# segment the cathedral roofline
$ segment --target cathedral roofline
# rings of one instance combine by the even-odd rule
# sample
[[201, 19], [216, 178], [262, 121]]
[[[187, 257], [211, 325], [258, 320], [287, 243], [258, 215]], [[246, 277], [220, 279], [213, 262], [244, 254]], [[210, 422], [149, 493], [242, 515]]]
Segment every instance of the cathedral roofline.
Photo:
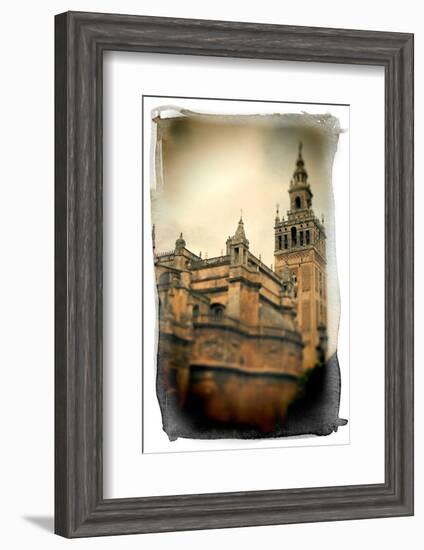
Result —
[[[173, 268], [176, 272], [193, 271], [200, 269], [210, 268], [216, 266], [230, 264], [230, 255], [225, 255], [208, 258], [202, 258], [192, 253], [189, 249], [185, 248], [184, 251], [191, 255], [196, 256], [193, 263], [187, 268]], [[276, 283], [281, 283], [281, 277], [260, 259], [249, 250], [248, 253], [248, 259], [254, 262], [258, 268], [272, 278]], [[155, 255], [156, 265], [163, 265], [163, 267], [170, 267], [165, 263], [167, 258], [171, 259], [174, 255], [173, 251], [163, 253], [159, 252]]]

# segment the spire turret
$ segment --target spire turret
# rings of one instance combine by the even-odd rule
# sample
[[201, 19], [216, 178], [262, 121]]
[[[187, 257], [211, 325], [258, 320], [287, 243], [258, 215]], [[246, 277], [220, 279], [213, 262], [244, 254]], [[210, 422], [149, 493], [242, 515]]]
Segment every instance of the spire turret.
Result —
[[299, 142], [298, 152], [298, 156], [296, 164], [296, 168], [293, 174], [293, 179], [294, 183], [304, 182], [306, 183], [307, 182], [308, 174], [305, 168], [305, 164], [302, 155], [302, 150], [303, 146], [302, 142]]
[[233, 237], [229, 237], [227, 240], [227, 255], [231, 255], [231, 263], [236, 264], [240, 263], [245, 264], [247, 263], [247, 259], [249, 246], [249, 242], [246, 236], [244, 226], [243, 220], [241, 214], [236, 231]]
[[279, 210], [279, 205], [277, 202], [276, 209], [275, 224], [276, 224], [280, 223], [281, 219], [280, 221]]
[[248, 247], [249, 246], [249, 242], [246, 237], [243, 220], [241, 216], [235, 233], [231, 240], [232, 240], [232, 244], [244, 244]]
[[183, 235], [181, 232], [180, 235], [175, 244], [175, 249], [177, 254], [182, 252], [186, 246], [186, 242], [183, 237]]
[[305, 168], [305, 163], [302, 154], [303, 147], [302, 142], [299, 142], [298, 155], [296, 166], [290, 185], [289, 193], [291, 200], [291, 210], [307, 209], [311, 207], [313, 194], [312, 194], [308, 180], [308, 174]]

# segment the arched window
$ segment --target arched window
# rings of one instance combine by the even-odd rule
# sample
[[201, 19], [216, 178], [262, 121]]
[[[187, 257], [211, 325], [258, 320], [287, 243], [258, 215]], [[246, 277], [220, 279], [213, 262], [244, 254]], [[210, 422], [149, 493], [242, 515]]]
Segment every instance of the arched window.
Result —
[[219, 321], [223, 319], [224, 313], [224, 306], [221, 304], [212, 304], [210, 307], [210, 313], [214, 320]]
[[296, 246], [297, 244], [297, 232], [296, 227], [292, 227], [291, 230], [291, 234], [292, 246]]
[[199, 316], [199, 307], [198, 305], [194, 305], [193, 308], [193, 317], [196, 318]]
[[296, 209], [300, 209], [301, 207], [301, 199], [298, 195], [295, 199], [295, 207]]

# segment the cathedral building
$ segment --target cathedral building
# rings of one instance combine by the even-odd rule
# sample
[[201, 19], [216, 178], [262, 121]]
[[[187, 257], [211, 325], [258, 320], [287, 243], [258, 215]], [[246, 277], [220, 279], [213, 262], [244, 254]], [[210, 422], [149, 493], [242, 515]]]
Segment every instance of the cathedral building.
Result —
[[326, 297], [325, 284], [325, 230], [312, 211], [312, 195], [300, 148], [297, 164], [290, 187], [290, 208], [285, 219], [280, 220], [278, 212], [275, 221], [275, 266], [273, 270], [251, 252], [242, 217], [238, 223], [235, 233], [227, 239], [225, 255], [207, 259], [190, 251], [181, 233], [172, 251], [155, 253], [155, 269], [159, 310], [157, 387], [165, 431], [171, 439], [188, 433], [195, 424], [250, 427], [267, 434], [283, 423], [288, 407], [298, 393], [300, 380], [306, 371], [324, 360], [325, 350]]

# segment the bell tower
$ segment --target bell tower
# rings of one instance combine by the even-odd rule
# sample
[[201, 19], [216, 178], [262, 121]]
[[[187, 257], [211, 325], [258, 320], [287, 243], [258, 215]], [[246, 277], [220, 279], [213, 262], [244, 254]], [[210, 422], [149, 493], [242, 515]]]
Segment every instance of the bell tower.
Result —
[[319, 360], [317, 350], [324, 330], [326, 333], [327, 319], [326, 236], [324, 224], [324, 219], [321, 223], [312, 210], [312, 193], [302, 153], [302, 143], [300, 143], [296, 165], [289, 188], [290, 208], [287, 212], [287, 218], [280, 219], [279, 209], [277, 209], [274, 228], [275, 232], [275, 271], [282, 277], [288, 268], [295, 281], [296, 287], [297, 313], [298, 324], [302, 332], [304, 344], [304, 370], [314, 367]]

